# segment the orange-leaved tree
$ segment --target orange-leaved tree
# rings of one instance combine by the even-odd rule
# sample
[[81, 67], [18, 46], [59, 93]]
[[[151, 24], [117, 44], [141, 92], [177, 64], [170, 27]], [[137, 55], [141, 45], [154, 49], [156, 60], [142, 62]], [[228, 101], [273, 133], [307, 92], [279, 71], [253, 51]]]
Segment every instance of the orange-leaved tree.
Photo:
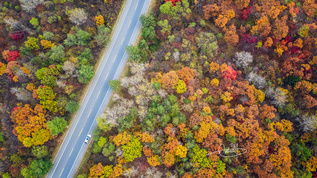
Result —
[[19, 106], [13, 109], [13, 111], [11, 115], [11, 118], [14, 124], [14, 128], [13, 132], [23, 144], [24, 146], [28, 147], [40, 145], [44, 144], [46, 142], [51, 139], [51, 135], [49, 130], [46, 125], [46, 120], [44, 116], [45, 112], [41, 105], [36, 105], [34, 109], [30, 108], [30, 105], [27, 104], [23, 107]]

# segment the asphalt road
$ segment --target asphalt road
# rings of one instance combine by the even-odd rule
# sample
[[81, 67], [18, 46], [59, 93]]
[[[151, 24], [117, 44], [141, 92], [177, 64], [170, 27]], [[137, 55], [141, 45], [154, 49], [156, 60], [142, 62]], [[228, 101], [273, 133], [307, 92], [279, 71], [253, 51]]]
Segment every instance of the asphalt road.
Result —
[[112, 92], [108, 84], [109, 80], [118, 79], [123, 69], [128, 57], [125, 51], [126, 46], [134, 43], [141, 27], [139, 17], [147, 12], [151, 0], [128, 0], [122, 14], [119, 22], [116, 28], [110, 44], [94, 77], [90, 87], [87, 92], [82, 104], [76, 115], [72, 124], [69, 129], [67, 134], [53, 163], [54, 165], [52, 169], [47, 176], [50, 178], [57, 178], [61, 177], [64, 178], [73, 177], [89, 145], [84, 143], [85, 138], [88, 134], [92, 134], [93, 130], [97, 127], [96, 119], [105, 109], [110, 99]]

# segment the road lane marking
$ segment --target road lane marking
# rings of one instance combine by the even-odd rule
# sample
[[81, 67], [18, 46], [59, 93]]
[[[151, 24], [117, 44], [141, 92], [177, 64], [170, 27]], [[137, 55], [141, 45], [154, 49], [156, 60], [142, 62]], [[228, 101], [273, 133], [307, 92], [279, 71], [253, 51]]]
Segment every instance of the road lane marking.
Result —
[[78, 138], [81, 134], [83, 130], [83, 128], [82, 128], [78, 136]]
[[108, 73], [105, 79], [106, 80], [109, 74], [110, 73]]
[[122, 41], [121, 44], [121, 46], [125, 38], [124, 36]]
[[128, 27], [129, 28], [131, 24], [132, 20], [130, 20]]
[[136, 6], [135, 11], [137, 9], [139, 1]]
[[69, 156], [70, 157], [72, 153], [74, 148], [73, 147], [70, 153]]
[[113, 64], [116, 59], [118, 54], [116, 54], [116, 56], [114, 57]]
[[88, 115], [88, 117], [89, 117], [92, 111], [92, 109], [91, 109]]
[[64, 170], [64, 168], [63, 168], [59, 176], [60, 178]]
[[100, 94], [101, 90], [100, 90], [96, 98], [98, 98]]

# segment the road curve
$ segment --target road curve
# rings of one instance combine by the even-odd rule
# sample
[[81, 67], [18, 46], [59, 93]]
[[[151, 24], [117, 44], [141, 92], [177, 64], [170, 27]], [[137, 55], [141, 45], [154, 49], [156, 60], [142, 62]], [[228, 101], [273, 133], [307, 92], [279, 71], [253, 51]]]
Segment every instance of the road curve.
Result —
[[54, 165], [52, 169], [47, 176], [49, 178], [57, 178], [61, 177], [64, 178], [73, 177], [87, 149], [88, 145], [84, 143], [84, 140], [87, 135], [92, 133], [97, 126], [96, 119], [104, 110], [112, 94], [112, 92], [108, 84], [109, 81], [113, 79], [118, 79], [123, 69], [128, 57], [125, 51], [126, 46], [134, 43], [141, 27], [139, 19], [140, 15], [146, 13], [149, 7], [151, 0], [128, 0], [126, 4], [108, 49], [103, 57], [95, 76], [76, 115], [73, 122], [68, 131], [57, 155], [53, 163]]

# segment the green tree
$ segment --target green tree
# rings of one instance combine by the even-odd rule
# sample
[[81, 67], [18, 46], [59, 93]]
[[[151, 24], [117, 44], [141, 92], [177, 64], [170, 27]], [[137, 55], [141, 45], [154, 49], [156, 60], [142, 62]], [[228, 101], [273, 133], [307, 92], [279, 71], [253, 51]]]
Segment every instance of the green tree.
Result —
[[138, 47], [141, 59], [140, 58], [141, 62], [144, 62], [148, 60], [149, 56], [149, 47], [147, 43], [143, 38], [142, 40], [140, 40]]
[[284, 83], [288, 84], [293, 87], [295, 86], [297, 82], [301, 81], [301, 77], [299, 76], [295, 76], [289, 75], [291, 76], [287, 76], [284, 80]]
[[142, 36], [147, 40], [152, 40], [155, 36], [156, 38], [155, 28], [152, 26], [148, 26], [150, 27], [143, 28], [142, 31]]
[[44, 40], [48, 40], [51, 41], [55, 39], [55, 37], [54, 33], [48, 31], [44, 31], [43, 34], [43, 38]]
[[210, 168], [212, 168], [213, 163], [212, 163], [210, 159], [207, 158], [207, 151], [205, 149], [201, 149], [197, 146], [195, 146], [192, 150], [190, 154], [189, 155], [192, 159], [191, 161], [194, 163], [198, 163], [201, 167]]
[[10, 173], [7, 172], [3, 174], [2, 177], [3, 178], [11, 178]]
[[78, 30], [76, 34], [77, 41], [77, 45], [86, 46], [88, 45], [89, 41], [91, 38], [91, 34], [83, 30]]
[[53, 100], [41, 100], [40, 103], [41, 104], [43, 105], [43, 108], [48, 110], [54, 113], [58, 112], [59, 108], [58, 107], [58, 102]]
[[209, 57], [213, 57], [217, 52], [218, 46], [216, 36], [212, 33], [202, 32], [200, 33], [199, 34], [197, 38], [196, 36], [197, 45], [199, 49], [200, 49], [202, 54], [207, 55]]
[[36, 146], [32, 147], [32, 154], [39, 159], [43, 158], [48, 155], [48, 151], [47, 146], [43, 145], [41, 146]]
[[235, 138], [237, 137], [234, 137], [228, 134], [226, 134], [226, 140], [230, 142], [235, 143], [237, 139]]
[[38, 44], [39, 40], [37, 38], [33, 37], [27, 37], [27, 41], [25, 41], [25, 47], [30, 49], [34, 49], [38, 50], [39, 49], [39, 45]]
[[146, 117], [142, 122], [141, 124], [143, 131], [154, 131], [155, 127], [157, 123], [157, 120], [151, 112], [149, 112]]
[[89, 177], [85, 174], [81, 174], [76, 177], [78, 178], [85, 178]]
[[165, 110], [166, 111], [164, 107], [165, 106], [160, 105], [159, 104], [157, 108], [157, 112], [160, 116], [161, 115], [165, 114]]
[[111, 124], [107, 123], [104, 122], [104, 118], [103, 120], [99, 115], [97, 118], [97, 122], [98, 128], [105, 132], [107, 132], [111, 130], [113, 126]]
[[42, 100], [54, 100], [56, 95], [51, 87], [47, 86], [44, 85], [43, 87], [42, 85], [40, 86], [39, 87], [36, 92], [38, 96], [37, 97]]
[[4, 142], [4, 136], [2, 132], [0, 132], [0, 142]]
[[186, 116], [182, 113], [180, 112], [176, 115], [178, 116], [173, 117], [172, 122], [173, 125], [176, 126], [182, 123], [186, 123]]
[[90, 48], [85, 48], [81, 54], [80, 54], [79, 58], [83, 58], [86, 59], [90, 62], [92, 62], [93, 58], [94, 58], [91, 52]]
[[221, 174], [225, 171], [226, 167], [226, 164], [219, 159], [217, 161], [216, 173]]
[[65, 62], [65, 53], [64, 49], [65, 49], [63, 45], [59, 45], [57, 46], [53, 46], [49, 52], [47, 53], [46, 54], [50, 61], [49, 60], [49, 64], [60, 64], [64, 62]]
[[175, 104], [171, 106], [170, 114], [172, 117], [176, 117], [180, 112], [179, 106], [176, 102]]
[[13, 154], [12, 156], [11, 154], [10, 160], [13, 164], [13, 166], [17, 166], [21, 164], [22, 164], [23, 161], [21, 157], [18, 156], [18, 154]]
[[168, 95], [168, 100], [169, 100], [171, 104], [173, 104], [177, 103], [177, 97], [174, 95]]
[[160, 12], [164, 14], [170, 14], [170, 13], [172, 9], [173, 5], [171, 1], [167, 1], [169, 2], [166, 2], [160, 6]]
[[65, 109], [67, 111], [71, 113], [75, 113], [79, 108], [79, 106], [78, 102], [74, 101], [69, 101], [66, 106]]
[[206, 24], [205, 20], [201, 19], [200, 21], [200, 25], [203, 27], [207, 26], [206, 25]]
[[151, 104], [152, 107], [156, 107], [158, 102], [162, 101], [161, 100], [161, 96], [159, 95], [153, 95], [151, 98], [151, 100], [155, 103]]
[[98, 142], [97, 142], [99, 146], [99, 147], [103, 147], [105, 143], [106, 144], [108, 141], [108, 139], [102, 136], [100, 136]]
[[49, 68], [45, 67], [40, 69], [36, 71], [35, 76], [40, 80], [41, 84], [46, 85], [51, 87], [55, 86], [56, 83], [54, 82], [58, 79], [57, 78], [56, 76], [60, 74], [60, 69], [55, 66], [50, 66]]
[[75, 35], [73, 34], [67, 34], [67, 38], [64, 40], [64, 44], [69, 47], [73, 46], [77, 44], [77, 40]]
[[141, 58], [140, 49], [138, 47], [131, 45], [129, 46], [128, 47], [127, 45], [126, 50], [131, 60], [136, 62], [140, 62]]
[[127, 162], [131, 162], [136, 158], [141, 157], [142, 147], [141, 143], [137, 138], [133, 137], [130, 142], [125, 145], [122, 146], [123, 153], [124, 157]]
[[311, 150], [306, 147], [305, 143], [292, 143], [290, 146], [291, 152], [293, 157], [297, 157], [300, 158], [301, 161], [307, 161], [307, 160], [311, 155]]
[[161, 125], [162, 127], [166, 127], [167, 124], [171, 121], [171, 117], [167, 114], [163, 114], [165, 115], [162, 115], [161, 120]]
[[162, 34], [165, 34], [165, 32], [169, 32], [167, 33], [169, 34], [171, 30], [171, 25], [169, 25], [169, 23], [167, 19], [163, 20], [165, 21], [159, 21], [158, 24], [162, 29], [161, 30]]
[[93, 153], [96, 153], [94, 154], [99, 153], [102, 151], [102, 147], [99, 146], [98, 143], [94, 143], [93, 148]]
[[103, 147], [102, 153], [106, 158], [107, 156], [109, 160], [112, 161], [114, 159], [114, 155], [112, 155], [115, 151], [115, 145], [112, 143], [107, 143], [106, 145], [105, 143], [104, 149]]
[[24, 57], [22, 56], [27, 56], [31, 54], [32, 53], [30, 48], [24, 46], [20, 46], [19, 51], [21, 56]]
[[36, 28], [39, 24], [39, 22], [37, 18], [31, 17], [33, 18], [29, 21], [33, 26], [33, 28]]
[[60, 133], [64, 132], [64, 131], [68, 125], [66, 120], [64, 118], [60, 117], [56, 117], [52, 120], [47, 122], [47, 126], [50, 131], [50, 132], [52, 136], [56, 136]]
[[97, 141], [98, 141], [100, 137], [100, 133], [102, 130], [101, 129], [97, 127], [93, 132], [92, 140], [96, 142]]
[[89, 82], [93, 77], [95, 73], [93, 70], [93, 66], [87, 65], [81, 65], [79, 71], [78, 71], [79, 73], [78, 82], [84, 84], [90, 83]]
[[39, 177], [45, 176], [52, 167], [53, 165], [50, 159], [46, 158], [47, 159], [42, 159], [34, 160], [31, 164], [30, 166], [32, 175]]
[[50, 159], [46, 158], [47, 159], [40, 159], [32, 161], [31, 165], [30, 166], [25, 168], [21, 170], [21, 175], [25, 177], [44, 177], [52, 167], [53, 165]]
[[142, 24], [142, 36], [147, 40], [151, 40], [156, 36], [155, 31], [156, 22], [154, 16], [151, 15], [147, 16], [141, 15], [140, 20]]
[[111, 30], [103, 25], [99, 26], [98, 27], [98, 31], [97, 36], [96, 34], [94, 38], [96, 42], [99, 46], [104, 46], [108, 43], [110, 38]]
[[33, 176], [30, 168], [26, 167], [21, 170], [21, 175], [26, 178], [29, 177], [29, 178], [33, 178]]
[[146, 16], [142, 14], [140, 17], [140, 20], [143, 27], [155, 26], [156, 24], [156, 23], [155, 19], [153, 15]]
[[134, 107], [130, 109], [130, 116], [135, 119], [137, 119], [138, 115], [138, 108], [136, 107]]
[[121, 87], [121, 82], [118, 80], [110, 80], [109, 83], [109, 87], [114, 91], [118, 91]]
[[130, 129], [133, 125], [134, 118], [129, 115], [130, 116], [126, 116], [123, 120], [123, 118], [119, 118], [118, 121], [119, 125], [118, 127], [118, 131], [121, 132], [125, 131], [126, 129]]
[[162, 103], [164, 107], [167, 111], [170, 111], [171, 107], [171, 101], [170, 103], [169, 99], [165, 99]]
[[154, 89], [159, 90], [161, 88], [161, 84], [159, 82], [155, 82], [153, 85]]

